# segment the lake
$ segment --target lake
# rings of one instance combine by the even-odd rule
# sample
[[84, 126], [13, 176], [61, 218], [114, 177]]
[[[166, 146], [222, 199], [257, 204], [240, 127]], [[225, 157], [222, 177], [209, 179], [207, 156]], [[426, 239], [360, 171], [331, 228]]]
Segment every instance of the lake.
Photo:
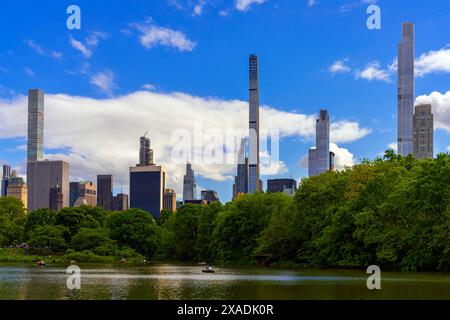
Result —
[[31, 264], [0, 264], [0, 300], [23, 299], [43, 300], [92, 299], [98, 300], [123, 299], [139, 300], [144, 299], [255, 299], [302, 299], [450, 299], [450, 274], [442, 273], [420, 273], [382, 272], [381, 290], [368, 290], [366, 286], [367, 275], [364, 270], [281, 269], [260, 267], [228, 268], [216, 268], [215, 274], [203, 274], [201, 266], [162, 264], [131, 265], [80, 264], [81, 272], [81, 290], [69, 290], [66, 284], [68, 276], [65, 266], [52, 266], [41, 268]]

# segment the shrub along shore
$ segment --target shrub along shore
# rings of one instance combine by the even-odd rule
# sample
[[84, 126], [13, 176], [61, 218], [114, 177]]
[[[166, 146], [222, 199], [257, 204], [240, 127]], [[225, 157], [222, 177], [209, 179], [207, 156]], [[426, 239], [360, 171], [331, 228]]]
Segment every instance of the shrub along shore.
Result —
[[440, 154], [436, 159], [416, 160], [411, 157], [401, 157], [388, 150], [384, 157], [372, 161], [366, 160], [355, 166], [339, 172], [331, 172], [307, 179], [303, 179], [295, 196], [262, 193], [242, 196], [225, 205], [216, 202], [206, 206], [186, 204], [175, 213], [163, 211], [158, 219], [153, 219], [150, 213], [137, 209], [132, 209], [122, 212], [109, 212], [97, 207], [64, 208], [58, 214], [48, 209], [40, 209], [27, 214], [21, 202], [12, 198], [0, 198], [0, 257], [0, 262], [29, 262], [47, 257], [50, 261], [113, 262], [122, 259], [138, 262], [152, 259], [189, 262], [207, 261], [219, 264], [248, 265], [260, 263], [272, 265], [339, 267], [363, 268], [376, 263], [385, 270], [450, 271], [450, 154]]

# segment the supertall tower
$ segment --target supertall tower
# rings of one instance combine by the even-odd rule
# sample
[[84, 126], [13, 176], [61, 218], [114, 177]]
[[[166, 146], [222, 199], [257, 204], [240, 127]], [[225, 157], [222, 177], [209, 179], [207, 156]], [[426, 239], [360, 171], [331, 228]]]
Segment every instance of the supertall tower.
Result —
[[28, 91], [28, 136], [27, 159], [29, 161], [38, 161], [43, 160], [43, 153], [44, 131], [44, 92], [39, 89], [33, 89]]
[[398, 45], [398, 155], [406, 156], [413, 153], [413, 135], [414, 137], [413, 126], [414, 100], [414, 60], [415, 56], [414, 51], [414, 23], [403, 23], [402, 40]]
[[261, 188], [260, 176], [259, 145], [259, 94], [258, 71], [258, 59], [256, 55], [250, 55], [249, 60], [249, 75], [250, 81], [249, 104], [249, 161], [248, 192], [251, 194], [262, 191]]
[[187, 201], [196, 200], [196, 183], [194, 169], [193, 171], [192, 166], [189, 162], [186, 166], [186, 174], [184, 175], [183, 186], [183, 201]]
[[140, 143], [139, 162], [139, 166], [146, 166], [153, 165], [154, 163], [154, 158], [153, 151], [150, 147], [150, 139], [145, 136], [147, 135], [144, 135], [144, 136], [140, 138]]

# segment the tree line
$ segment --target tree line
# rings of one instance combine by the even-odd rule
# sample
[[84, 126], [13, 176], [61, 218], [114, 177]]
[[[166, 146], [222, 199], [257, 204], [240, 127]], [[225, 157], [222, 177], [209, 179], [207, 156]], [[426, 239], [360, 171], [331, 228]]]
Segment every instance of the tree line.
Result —
[[45, 208], [26, 214], [20, 201], [10, 198], [0, 198], [0, 245], [6, 246], [27, 243], [32, 254], [64, 255], [75, 259], [93, 261], [106, 257], [198, 262], [203, 261], [225, 264], [243, 264], [302, 265], [324, 267], [363, 267], [374, 264], [386, 269], [450, 271], [450, 154], [439, 154], [436, 159], [417, 160], [412, 157], [402, 157], [388, 150], [384, 156], [373, 161], [365, 160], [353, 167], [342, 171], [325, 173], [316, 177], [303, 179], [295, 195], [261, 193], [241, 196], [224, 205], [217, 202], [204, 206], [185, 204], [174, 213], [163, 211], [156, 220], [147, 212], [137, 209], [120, 212], [107, 212], [100, 208], [84, 207], [63, 209], [57, 213]]

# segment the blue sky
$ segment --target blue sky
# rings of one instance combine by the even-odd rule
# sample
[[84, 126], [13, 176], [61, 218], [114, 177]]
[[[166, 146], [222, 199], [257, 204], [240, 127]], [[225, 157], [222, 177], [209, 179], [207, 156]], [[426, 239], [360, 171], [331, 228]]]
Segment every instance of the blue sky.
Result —
[[[24, 141], [26, 114], [18, 112], [24, 104], [23, 96], [29, 88], [40, 87], [49, 95], [64, 94], [73, 104], [82, 103], [87, 108], [99, 101], [99, 106], [86, 110], [86, 120], [74, 112], [75, 126], [86, 132], [85, 125], [99, 114], [100, 104], [140, 101], [143, 105], [158, 103], [175, 92], [185, 94], [185, 98], [172, 101], [181, 105], [192, 97], [201, 99], [195, 112], [209, 112], [209, 98], [230, 103], [248, 100], [248, 54], [257, 53], [260, 61], [260, 103], [280, 111], [286, 111], [286, 125], [296, 125], [287, 120], [291, 115], [300, 114], [312, 117], [321, 108], [329, 109], [332, 121], [357, 124], [348, 130], [342, 124], [340, 131], [356, 138], [343, 138], [336, 142], [342, 150], [342, 162], [356, 162], [364, 158], [374, 158], [396, 141], [397, 84], [394, 60], [403, 22], [412, 20], [416, 25], [416, 59], [419, 67], [416, 79], [416, 96], [424, 96], [421, 101], [432, 101], [438, 123], [435, 138], [435, 152], [446, 152], [450, 144], [450, 82], [450, 28], [450, 2], [438, 0], [420, 1], [398, 0], [387, 1], [349, 0], [268, 0], [264, 1], [194, 0], [38, 1], [2, 0], [0, 14], [0, 115], [0, 160], [11, 164], [21, 170], [25, 158]], [[85, 147], [89, 142], [114, 148], [113, 143], [98, 140], [94, 129], [81, 142], [68, 138], [64, 144], [64, 131], [57, 131], [56, 124], [45, 122], [47, 127], [63, 136], [58, 140], [46, 136], [46, 153], [55, 157], [64, 155], [76, 157], [73, 178], [91, 179], [95, 171], [108, 171], [108, 164], [82, 164], [83, 160], [100, 162], [102, 158], [94, 158]], [[307, 170], [299, 164], [314, 143], [310, 134], [287, 133], [280, 146], [280, 156], [285, 168], [273, 177], [292, 177], [298, 179], [306, 175]], [[232, 172], [201, 167], [198, 182], [201, 187], [216, 189], [224, 200], [231, 198]], [[143, 127], [162, 149], [167, 136], [158, 136], [165, 121], [153, 108]], [[375, 3], [381, 8], [382, 30], [368, 30], [366, 10], [370, 3]], [[66, 9], [71, 3], [81, 7], [81, 30], [68, 30], [66, 26]], [[61, 107], [67, 117], [67, 129], [73, 135], [70, 108]], [[188, 119], [192, 113], [176, 111], [168, 117]], [[126, 177], [127, 167], [117, 166], [110, 171]], [[179, 191], [180, 173], [178, 168], [172, 186]], [[106, 123], [97, 130], [108, 131], [118, 126]], [[132, 98], [135, 92], [148, 91], [144, 98]], [[139, 136], [129, 142], [131, 150], [135, 150]], [[119, 178], [120, 184], [126, 189], [126, 178]], [[124, 124], [120, 129], [124, 133], [131, 129]], [[122, 153], [125, 147], [114, 150], [116, 154]], [[164, 151], [155, 148], [156, 157]], [[55, 106], [45, 110], [59, 109], [55, 99]], [[130, 164], [137, 161], [132, 153]], [[108, 153], [102, 151], [106, 158], [111, 159]], [[128, 110], [121, 117], [127, 118]]]

